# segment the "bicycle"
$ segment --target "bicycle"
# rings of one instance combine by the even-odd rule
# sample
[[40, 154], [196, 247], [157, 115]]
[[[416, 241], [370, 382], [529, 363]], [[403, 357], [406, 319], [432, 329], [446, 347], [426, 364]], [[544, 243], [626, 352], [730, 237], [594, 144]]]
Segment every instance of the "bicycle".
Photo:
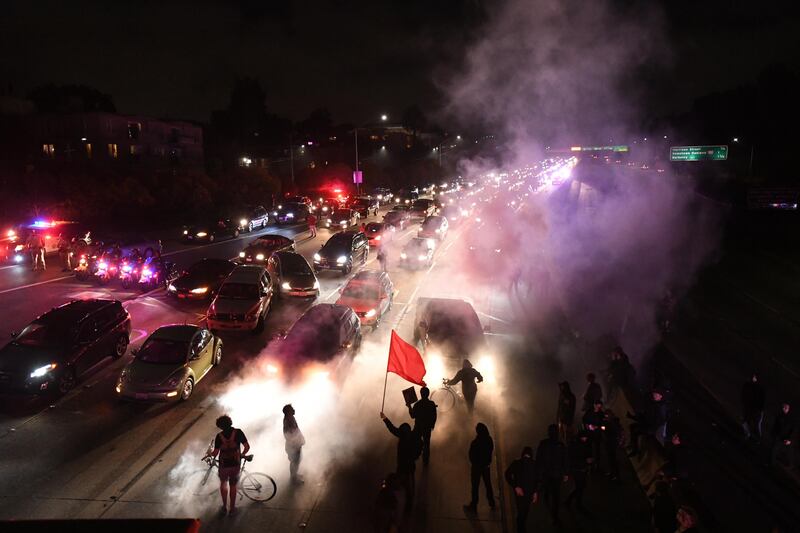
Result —
[[462, 394], [455, 389], [449, 384], [449, 380], [445, 378], [446, 379], [442, 379], [442, 387], [432, 392], [430, 398], [437, 406], [438, 412], [443, 413], [447, 412], [455, 406], [457, 399], [463, 398]]
[[[241, 457], [240, 477], [237, 487], [238, 492], [247, 496], [250, 500], [258, 502], [265, 502], [274, 498], [277, 492], [277, 486], [273, 478], [262, 472], [245, 472], [245, 463], [253, 460], [253, 453]], [[195, 472], [188, 477], [188, 488], [194, 496], [205, 497], [214, 495], [217, 491], [217, 487], [213, 487], [208, 483], [214, 469], [219, 467], [219, 460], [214, 457], [206, 457], [201, 460], [207, 464], [208, 468]]]

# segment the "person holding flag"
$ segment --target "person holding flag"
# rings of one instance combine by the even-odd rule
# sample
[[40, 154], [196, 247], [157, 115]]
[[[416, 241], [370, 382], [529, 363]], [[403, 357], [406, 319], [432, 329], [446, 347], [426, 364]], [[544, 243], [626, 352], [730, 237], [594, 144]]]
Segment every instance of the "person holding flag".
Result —
[[386, 386], [389, 372], [395, 373], [404, 379], [420, 386], [425, 386], [423, 379], [426, 372], [424, 362], [416, 348], [404, 341], [393, 329], [392, 331], [380, 416], [390, 433], [398, 438], [397, 453], [397, 465], [396, 472], [399, 482], [404, 488], [406, 496], [405, 507], [406, 513], [412, 509], [415, 490], [415, 479], [416, 461], [422, 453], [422, 440], [419, 433], [413, 430], [408, 423], [403, 423], [397, 428], [384, 413]]

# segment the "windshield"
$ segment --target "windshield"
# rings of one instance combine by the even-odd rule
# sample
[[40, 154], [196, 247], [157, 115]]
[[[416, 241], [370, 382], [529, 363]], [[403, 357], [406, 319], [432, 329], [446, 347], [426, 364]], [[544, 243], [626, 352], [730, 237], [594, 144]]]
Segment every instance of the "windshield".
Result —
[[407, 250], [412, 251], [418, 251], [427, 253], [428, 249], [428, 244], [426, 239], [415, 238], [410, 241], [407, 246]]
[[333, 212], [332, 211], [331, 217], [334, 218], [342, 219], [349, 218], [350, 216], [350, 211], [348, 210], [337, 210]]
[[350, 249], [352, 238], [348, 234], [339, 233], [330, 238], [325, 244], [323, 248], [327, 249], [342, 250], [346, 250]]
[[316, 358], [334, 353], [338, 347], [339, 341], [339, 322], [333, 317], [306, 315], [296, 322], [284, 339], [284, 350], [288, 350], [291, 354], [301, 356]]
[[225, 298], [235, 299], [254, 300], [259, 298], [259, 292], [257, 284], [239, 283], [224, 283], [219, 292], [219, 296]]
[[14, 343], [29, 346], [58, 346], [66, 344], [73, 338], [73, 331], [65, 324], [58, 324], [35, 322], [26, 327], [16, 336]]
[[188, 343], [184, 341], [178, 341], [167, 339], [154, 338], [150, 337], [144, 344], [136, 356], [137, 360], [148, 363], [177, 365], [185, 363], [187, 355]]
[[311, 269], [306, 260], [301, 256], [297, 254], [284, 254], [280, 256], [283, 274], [311, 274]]
[[349, 283], [342, 292], [343, 297], [351, 298], [361, 300], [378, 300], [378, 289], [376, 286], [362, 283]]
[[428, 218], [423, 222], [423, 226], [421, 226], [425, 229], [437, 229], [440, 225], [440, 220], [437, 216], [436, 218]]

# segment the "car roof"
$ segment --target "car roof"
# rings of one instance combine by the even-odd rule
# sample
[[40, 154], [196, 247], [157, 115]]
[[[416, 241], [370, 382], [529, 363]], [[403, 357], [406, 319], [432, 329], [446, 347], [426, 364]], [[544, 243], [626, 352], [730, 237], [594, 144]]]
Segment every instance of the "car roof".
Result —
[[310, 320], [315, 317], [324, 316], [339, 319], [343, 318], [351, 312], [350, 307], [342, 305], [329, 303], [320, 303], [311, 307], [302, 315], [301, 319]]
[[104, 299], [86, 299], [82, 300], [76, 300], [55, 308], [37, 318], [37, 321], [41, 322], [62, 321], [79, 322], [89, 315], [97, 311], [115, 303], [120, 303], [116, 300]]
[[256, 265], [241, 265], [236, 267], [226, 279], [224, 283], [233, 282], [257, 282], [265, 270], [264, 267]]
[[197, 331], [199, 331], [200, 327], [196, 325], [188, 324], [173, 324], [159, 327], [157, 330], [152, 333], [150, 337], [154, 338], [184, 342], [189, 342]]

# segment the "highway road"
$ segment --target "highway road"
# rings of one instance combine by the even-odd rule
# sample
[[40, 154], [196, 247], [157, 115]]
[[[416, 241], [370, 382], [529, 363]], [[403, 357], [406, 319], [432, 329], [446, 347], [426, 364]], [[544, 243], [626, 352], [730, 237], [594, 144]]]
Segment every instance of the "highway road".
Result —
[[[377, 330], [365, 332], [364, 342], [342, 382], [332, 382], [328, 367], [309, 367], [301, 379], [289, 382], [271, 367], [269, 343], [275, 333], [287, 328], [313, 302], [281, 302], [274, 307], [263, 335], [227, 335], [222, 365], [201, 382], [187, 403], [154, 405], [118, 402], [112, 389], [120, 369], [131, 357], [101, 363], [88, 380], [61, 399], [2, 397], [0, 437], [5, 452], [0, 460], [0, 519], [154, 517], [200, 517], [208, 530], [332, 531], [338, 529], [367, 530], [380, 481], [393, 469], [395, 440], [379, 420], [390, 329], [410, 340], [416, 301], [421, 296], [465, 298], [472, 302], [483, 324], [490, 327], [488, 350], [472, 361], [487, 379], [480, 387], [475, 415], [469, 415], [463, 405], [440, 416], [434, 435], [431, 465], [417, 472], [417, 499], [413, 512], [402, 518], [403, 531], [508, 531], [512, 506], [501, 473], [525, 443], [535, 446], [555, 413], [555, 384], [564, 374], [520, 327], [506, 293], [464, 270], [463, 236], [476, 228], [472, 221], [452, 229], [439, 248], [431, 268], [410, 272], [398, 268], [398, 248], [416, 232], [416, 225], [399, 232], [389, 252], [389, 272], [396, 289], [393, 308]], [[69, 299], [101, 296], [122, 299], [133, 318], [133, 348], [156, 328], [169, 322], [201, 323], [207, 304], [174, 301], [159, 290], [143, 295], [113, 287], [99, 288], [50, 271], [37, 280], [33, 273], [0, 270], [2, 336], [20, 328], [38, 314]], [[213, 420], [224, 412], [248, 435], [256, 459], [247, 469], [266, 472], [276, 479], [279, 492], [274, 500], [260, 505], [245, 501], [238, 517], [217, 517], [218, 495], [196, 498], [187, 489], [187, 479], [201, 468], [200, 458], [216, 432]], [[568, 530], [615, 531], [620, 524], [642, 532], [649, 522], [649, 507], [629, 466], [623, 472], [623, 484], [597, 478], [586, 500], [595, 517], [566, 516]], [[469, 498], [467, 450], [477, 421], [486, 422], [495, 438], [494, 490], [500, 504], [496, 512], [488, 509], [483, 498], [476, 516], [461, 509]], [[307, 482], [298, 486], [290, 485], [281, 429], [281, 406], [291, 402], [307, 441], [301, 471]], [[255, 234], [200, 247], [180, 246], [167, 242], [165, 252], [182, 267], [206, 256], [233, 258]], [[385, 413], [397, 424], [409, 419], [400, 392], [410, 384], [391, 374], [387, 381]], [[460, 363], [428, 352], [426, 381], [433, 386], [454, 374]], [[322, 228], [313, 240], [300, 228], [283, 228], [278, 231], [297, 240], [297, 250], [309, 259], [330, 233]], [[321, 295], [316, 302], [334, 302], [347, 277], [321, 272]], [[530, 519], [542, 531], [552, 530], [544, 510], [539, 506]], [[568, 372], [576, 382], [585, 368], [577, 367]], [[375, 268], [374, 252], [365, 268]]]

